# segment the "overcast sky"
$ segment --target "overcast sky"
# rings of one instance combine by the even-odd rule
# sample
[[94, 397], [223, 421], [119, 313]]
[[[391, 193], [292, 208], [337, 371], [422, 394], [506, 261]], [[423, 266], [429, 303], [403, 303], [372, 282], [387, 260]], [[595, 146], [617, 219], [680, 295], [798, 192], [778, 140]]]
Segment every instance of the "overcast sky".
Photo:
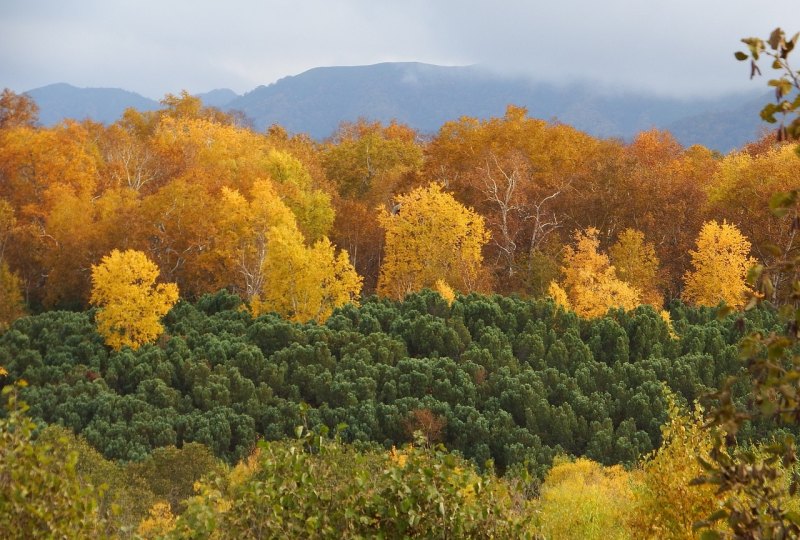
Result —
[[169, 92], [202, 92], [217, 88], [230, 88], [240, 93], [317, 66], [358, 65], [390, 61], [415, 61], [444, 65], [478, 64], [547, 81], [594, 80], [610, 88], [633, 87], [670, 95], [700, 95], [765, 87], [765, 81], [749, 82], [747, 66], [732, 59], [741, 37], [753, 35], [765, 37], [778, 25], [790, 32], [800, 30], [800, 0], [482, 0], [0, 0], [0, 86], [20, 92], [60, 81], [83, 87], [120, 87], [157, 99]]

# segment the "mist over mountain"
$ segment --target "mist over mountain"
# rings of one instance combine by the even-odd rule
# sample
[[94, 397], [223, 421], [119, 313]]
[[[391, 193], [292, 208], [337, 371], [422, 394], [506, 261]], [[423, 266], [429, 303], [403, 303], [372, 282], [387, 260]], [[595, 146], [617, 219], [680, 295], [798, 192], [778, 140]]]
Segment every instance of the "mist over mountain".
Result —
[[[241, 96], [229, 89], [221, 89], [197, 95], [208, 105], [243, 112], [259, 131], [277, 122], [292, 133], [306, 133], [319, 140], [329, 137], [343, 121], [352, 121], [361, 117], [386, 122], [396, 119], [426, 134], [435, 133], [444, 122], [464, 116], [483, 118], [502, 116], [508, 103], [527, 107], [531, 116], [566, 123], [596, 136], [629, 139], [638, 132], [655, 127], [672, 131], [683, 145], [701, 144], [724, 153], [756, 138], [762, 125], [758, 115], [761, 105], [768, 99], [757, 92], [705, 98], [670, 98], [629, 91], [615, 93], [586, 83], [559, 85], [539, 83], [524, 78], [499, 75], [477, 66], [447, 67], [416, 63], [383, 63], [369, 66], [315, 68], [295, 76], [286, 77], [266, 86], [260, 86]], [[41, 107], [41, 123], [50, 125], [64, 118], [90, 118], [103, 122], [114, 122], [128, 106], [150, 111], [159, 107], [158, 103], [134, 93], [116, 89], [80, 89], [63, 84], [55, 84], [27, 92]]]
[[205, 105], [215, 107], [222, 109], [225, 109], [231, 102], [240, 97], [239, 95], [232, 90], [226, 88], [224, 89], [216, 89], [208, 92], [196, 94], [203, 102]]
[[104, 123], [111, 123], [119, 119], [126, 108], [132, 107], [142, 111], [157, 110], [161, 105], [156, 101], [142, 96], [136, 93], [116, 88], [79, 88], [63, 83], [58, 83], [30, 90], [26, 92], [39, 106], [39, 121], [44, 125], [49, 126], [57, 123], [66, 118], [70, 118], [79, 120], [88, 119]]

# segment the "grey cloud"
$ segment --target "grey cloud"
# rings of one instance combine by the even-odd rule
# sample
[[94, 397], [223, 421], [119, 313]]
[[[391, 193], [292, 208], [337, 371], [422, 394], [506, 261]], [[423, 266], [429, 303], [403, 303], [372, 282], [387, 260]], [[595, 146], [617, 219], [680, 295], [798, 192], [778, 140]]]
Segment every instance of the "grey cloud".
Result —
[[225, 86], [240, 92], [317, 66], [370, 64], [385, 61], [417, 61], [449, 65], [480, 63], [497, 70], [560, 83], [585, 78], [610, 87], [637, 87], [672, 95], [722, 92], [755, 87], [747, 81], [747, 69], [731, 58], [742, 36], [767, 34], [775, 25], [800, 30], [800, 11], [795, 8], [796, 0], [776, 0], [768, 3], [745, 0], [672, 0], [664, 3], [647, 0], [560, 0], [556, 2], [509, 0], [494, 2], [470, 0], [358, 0], [188, 1], [12, 0], [0, 6], [0, 85], [20, 91], [54, 82], [67, 82], [80, 86], [117, 86], [155, 97], [184, 88], [197, 92]]

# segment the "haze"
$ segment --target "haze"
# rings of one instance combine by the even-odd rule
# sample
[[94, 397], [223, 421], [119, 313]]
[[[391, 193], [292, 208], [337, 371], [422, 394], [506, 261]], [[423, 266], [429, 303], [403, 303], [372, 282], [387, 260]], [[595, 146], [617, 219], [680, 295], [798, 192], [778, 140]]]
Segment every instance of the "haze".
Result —
[[60, 81], [83, 87], [121, 87], [155, 99], [184, 88], [196, 93], [226, 87], [241, 93], [317, 66], [358, 65], [390, 61], [415, 61], [443, 65], [479, 64], [501, 72], [527, 75], [537, 80], [565, 83], [578, 79], [594, 81], [612, 91], [622, 88], [673, 96], [713, 95], [762, 87], [765, 81], [749, 82], [747, 66], [733, 60], [733, 52], [741, 47], [740, 38], [751, 35], [766, 36], [777, 25], [789, 32], [800, 30], [800, 13], [795, 0], [763, 2], [739, 0], [672, 0], [666, 3], [643, 0], [562, 0], [558, 2], [445, 0], [344, 0], [198, 1], [108, 0], [5, 0], [0, 7], [0, 85], [19, 92]]

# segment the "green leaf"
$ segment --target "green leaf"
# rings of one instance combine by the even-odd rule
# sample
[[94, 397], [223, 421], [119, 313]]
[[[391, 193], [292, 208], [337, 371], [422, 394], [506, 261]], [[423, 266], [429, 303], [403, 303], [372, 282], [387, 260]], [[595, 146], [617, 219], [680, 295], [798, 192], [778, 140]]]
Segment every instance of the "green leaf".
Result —
[[[782, 253], [781, 248], [776, 245], [772, 243], [767, 242], [767, 243], [762, 244], [762, 249], [772, 256], [779, 257]], [[763, 271], [763, 266], [762, 269]]]
[[775, 123], [776, 121], [775, 116], [774, 116], [777, 111], [777, 106], [772, 103], [765, 105], [762, 109], [760, 113], [761, 118], [765, 121], [769, 123]]
[[790, 192], [781, 192], [773, 194], [769, 202], [769, 206], [773, 214], [778, 217], [782, 217], [788, 213], [789, 209], [796, 204], [798, 192], [796, 189]]
[[746, 53], [739, 51], [738, 50], [735, 54], [735, 58], [740, 61], [743, 61], [748, 59], [749, 57]]
[[797, 525], [800, 525], [800, 512], [790, 510], [786, 512], [785, 516], [788, 520]]

